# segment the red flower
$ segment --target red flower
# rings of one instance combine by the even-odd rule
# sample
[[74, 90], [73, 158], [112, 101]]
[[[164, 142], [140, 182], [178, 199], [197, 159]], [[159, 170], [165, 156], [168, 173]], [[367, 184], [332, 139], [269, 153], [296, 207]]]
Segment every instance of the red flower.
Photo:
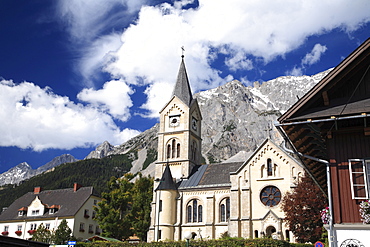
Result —
[[15, 234], [19, 236], [22, 234], [22, 231], [15, 231]]
[[35, 230], [29, 230], [28, 233], [32, 235], [33, 234], [37, 231]]
[[10, 233], [7, 231], [5, 231], [0, 234], [4, 235], [8, 235]]

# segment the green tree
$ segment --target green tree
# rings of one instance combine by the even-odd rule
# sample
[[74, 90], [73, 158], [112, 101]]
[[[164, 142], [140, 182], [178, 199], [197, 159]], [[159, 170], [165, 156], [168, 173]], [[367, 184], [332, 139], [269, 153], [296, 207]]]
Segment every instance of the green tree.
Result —
[[70, 228], [69, 228], [66, 220], [64, 218], [57, 228], [55, 232], [53, 238], [52, 236], [52, 241], [53, 243], [58, 245], [62, 244], [66, 244], [66, 242], [72, 239], [72, 232]]
[[112, 177], [108, 183], [109, 191], [108, 193], [102, 193], [102, 201], [98, 203], [98, 207], [95, 208], [96, 212], [96, 218], [102, 230], [103, 230], [102, 235], [108, 237], [112, 237], [118, 239], [126, 239], [132, 234], [130, 220], [130, 212], [132, 205], [132, 190], [133, 184], [129, 181], [133, 178], [133, 174], [127, 173], [121, 178], [115, 179], [117, 178]]
[[150, 225], [150, 221], [151, 205], [153, 194], [153, 178], [149, 177], [143, 177], [140, 173], [138, 178], [136, 179], [132, 190], [133, 197], [133, 201], [131, 213], [132, 219], [132, 227], [133, 231], [141, 240], [146, 241], [147, 237], [147, 233], [149, 229]]
[[32, 236], [32, 240], [35, 241], [46, 243], [51, 243], [52, 235], [53, 237], [53, 232], [52, 232], [44, 227], [45, 226], [41, 223], [34, 234]]
[[317, 241], [321, 238], [323, 224], [321, 218], [320, 212], [327, 204], [325, 196], [311, 178], [306, 175], [300, 179], [296, 187], [291, 192], [287, 192], [282, 201], [282, 208], [285, 213], [285, 218], [286, 224], [296, 237], [298, 242], [302, 243], [309, 242], [313, 243]]

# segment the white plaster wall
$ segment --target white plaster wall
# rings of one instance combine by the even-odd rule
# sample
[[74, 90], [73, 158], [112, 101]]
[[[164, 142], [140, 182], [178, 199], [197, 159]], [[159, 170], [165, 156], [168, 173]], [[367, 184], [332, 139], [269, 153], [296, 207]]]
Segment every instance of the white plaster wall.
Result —
[[370, 247], [370, 226], [366, 229], [351, 229], [349, 225], [347, 229], [342, 229], [338, 230], [338, 228], [336, 231], [338, 247], [346, 240], [349, 239], [355, 239], [359, 241], [366, 247]]

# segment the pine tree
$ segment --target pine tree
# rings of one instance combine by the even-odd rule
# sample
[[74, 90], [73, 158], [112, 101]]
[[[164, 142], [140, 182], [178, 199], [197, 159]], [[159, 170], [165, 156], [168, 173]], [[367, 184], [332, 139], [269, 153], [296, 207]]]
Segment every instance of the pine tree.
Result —
[[69, 228], [66, 220], [64, 218], [57, 228], [52, 239], [52, 242], [55, 244], [66, 244], [68, 241], [72, 239], [72, 235], [71, 237], [72, 232], [70, 228]]
[[298, 242], [302, 243], [309, 242], [314, 243], [320, 239], [322, 234], [322, 228], [323, 224], [321, 218], [320, 212], [327, 205], [325, 196], [311, 178], [306, 175], [298, 181], [297, 187], [293, 188], [292, 192], [287, 192], [282, 201], [282, 208], [285, 213], [285, 220], [287, 225], [296, 237]]

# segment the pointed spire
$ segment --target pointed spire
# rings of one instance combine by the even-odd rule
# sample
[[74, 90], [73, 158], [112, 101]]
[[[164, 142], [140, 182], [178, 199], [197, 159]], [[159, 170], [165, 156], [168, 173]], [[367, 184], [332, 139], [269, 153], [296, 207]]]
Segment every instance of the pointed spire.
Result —
[[177, 188], [176, 184], [173, 179], [170, 169], [168, 164], [167, 164], [163, 173], [162, 177], [158, 186], [155, 191], [160, 190], [177, 190]]
[[193, 99], [191, 90], [190, 85], [187, 74], [184, 61], [184, 55], [181, 55], [182, 59], [179, 70], [176, 83], [175, 86], [172, 96], [176, 96], [189, 106], [190, 106], [190, 104]]

